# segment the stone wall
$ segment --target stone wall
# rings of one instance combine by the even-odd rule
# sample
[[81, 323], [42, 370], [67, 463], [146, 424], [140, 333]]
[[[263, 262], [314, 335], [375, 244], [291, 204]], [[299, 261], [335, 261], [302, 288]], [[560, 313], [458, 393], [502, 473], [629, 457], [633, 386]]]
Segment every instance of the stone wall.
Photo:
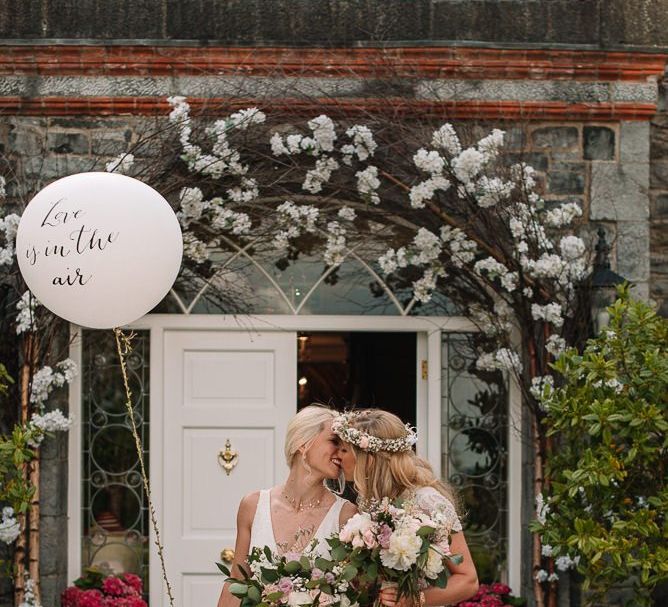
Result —
[[656, 301], [661, 314], [668, 317], [668, 80], [664, 79], [660, 87], [660, 98], [659, 111], [651, 123], [651, 136], [650, 217], [651, 283], [651, 298]]
[[424, 0], [180, 0], [113, 0], [0, 0], [0, 39], [62, 39], [196, 41], [207, 43], [254, 45], [345, 45], [355, 43], [372, 44], [413, 41], [454, 41], [461, 43], [589, 45], [598, 48], [641, 47], [654, 48], [668, 46], [668, 14], [664, 0]]

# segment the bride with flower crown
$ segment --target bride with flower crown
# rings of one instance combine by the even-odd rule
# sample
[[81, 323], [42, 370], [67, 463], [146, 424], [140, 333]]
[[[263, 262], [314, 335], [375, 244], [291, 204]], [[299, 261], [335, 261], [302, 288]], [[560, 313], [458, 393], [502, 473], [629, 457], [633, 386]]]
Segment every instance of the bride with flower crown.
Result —
[[[323, 406], [313, 405], [301, 409], [289, 423], [285, 441], [285, 456], [290, 470], [288, 478], [284, 484], [251, 493], [242, 499], [238, 508], [235, 556], [232, 565], [232, 577], [241, 577], [239, 567], [245, 563], [252, 548], [268, 546], [275, 553], [298, 556], [315, 541], [315, 552], [325, 556], [329, 552], [325, 539], [338, 531], [357, 510], [353, 504], [329, 491], [324, 483], [328, 479], [339, 479], [343, 485], [343, 475], [340, 449], [342, 440], [332, 431], [332, 424], [338, 412]], [[226, 583], [221, 593], [217, 607], [236, 607], [240, 601], [230, 593]]]
[[[468, 599], [478, 591], [478, 579], [455, 506], [456, 501], [452, 490], [435, 476], [429, 464], [417, 456], [413, 450], [416, 439], [415, 431], [393, 414], [379, 409], [366, 409], [341, 414], [333, 421], [332, 430], [343, 442], [340, 454], [346, 480], [353, 481], [360, 508], [365, 509], [371, 500], [403, 498], [406, 504], [412, 504], [428, 516], [439, 510], [444, 520], [449, 522], [451, 540], [440, 548], [444, 553], [461, 554], [464, 560], [459, 564], [448, 563], [449, 579], [445, 588], [430, 587], [420, 592], [419, 605], [428, 607], [454, 604]], [[381, 589], [380, 602], [386, 607], [415, 607], [410, 597], [397, 598], [397, 588], [389, 586]]]

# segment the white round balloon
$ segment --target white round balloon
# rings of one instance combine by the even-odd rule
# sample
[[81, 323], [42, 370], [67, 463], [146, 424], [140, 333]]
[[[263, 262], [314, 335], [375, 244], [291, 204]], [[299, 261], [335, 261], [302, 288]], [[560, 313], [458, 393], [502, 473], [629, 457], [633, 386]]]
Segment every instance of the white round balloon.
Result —
[[60, 317], [82, 326], [93, 328], [110, 328], [122, 326], [143, 316], [159, 303], [173, 285], [179, 271], [183, 249], [181, 230], [175, 215], [168, 202], [154, 189], [138, 180], [115, 173], [92, 172], [73, 175], [57, 180], [40, 191], [29, 203], [22, 216], [17, 232], [16, 249], [20, 270], [30, 290], [43, 305]]

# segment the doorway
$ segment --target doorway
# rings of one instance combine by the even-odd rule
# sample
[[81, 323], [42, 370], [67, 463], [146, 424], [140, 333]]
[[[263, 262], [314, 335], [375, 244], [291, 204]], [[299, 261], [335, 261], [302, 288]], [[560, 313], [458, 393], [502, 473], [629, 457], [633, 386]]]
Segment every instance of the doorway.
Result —
[[322, 403], [338, 409], [377, 407], [392, 412], [411, 425], [416, 426], [416, 401], [417, 379], [416, 375], [417, 337], [415, 333], [401, 332], [299, 332], [298, 337], [298, 409], [313, 403]]

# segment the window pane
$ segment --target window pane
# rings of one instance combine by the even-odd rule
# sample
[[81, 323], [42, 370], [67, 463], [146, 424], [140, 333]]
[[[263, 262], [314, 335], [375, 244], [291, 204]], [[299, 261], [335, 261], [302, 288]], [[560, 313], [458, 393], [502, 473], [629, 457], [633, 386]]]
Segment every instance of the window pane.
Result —
[[[108, 331], [83, 330], [83, 393], [82, 412], [83, 452], [82, 490], [83, 498], [83, 528], [82, 563], [84, 567], [95, 566], [112, 570], [117, 574], [129, 572], [141, 575], [147, 589], [148, 561], [148, 513], [135, 445], [125, 405], [125, 391], [113, 333]], [[135, 421], [143, 446], [145, 462], [148, 467], [149, 412], [149, 331], [138, 332], [132, 343], [134, 348], [126, 361]]]
[[476, 359], [472, 345], [474, 334], [444, 334], [442, 344], [442, 451], [444, 475], [459, 493], [464, 517], [464, 528], [481, 582], [487, 583], [504, 579], [506, 566], [507, 534], [507, 427], [508, 393], [506, 381], [500, 372], [489, 373], [475, 368]]

